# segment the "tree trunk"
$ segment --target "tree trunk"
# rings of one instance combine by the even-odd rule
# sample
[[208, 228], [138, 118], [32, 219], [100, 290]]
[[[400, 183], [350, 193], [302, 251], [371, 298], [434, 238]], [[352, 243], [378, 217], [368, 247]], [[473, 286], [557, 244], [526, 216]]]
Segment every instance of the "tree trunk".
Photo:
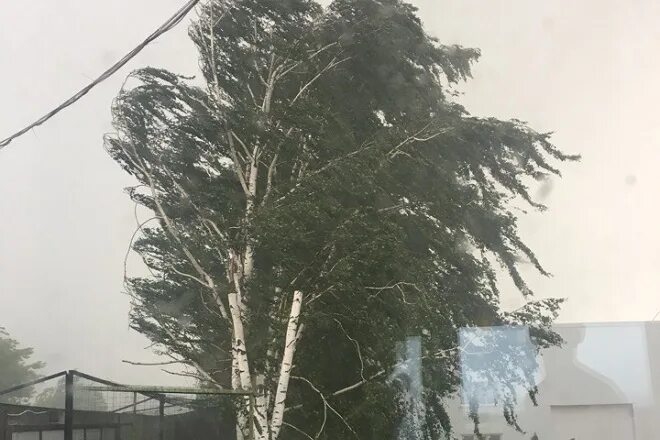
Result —
[[285, 404], [293, 361], [295, 351], [298, 340], [298, 335], [299, 321], [303, 297], [302, 291], [295, 291], [294, 294], [287, 328], [280, 372], [275, 399], [271, 424], [271, 430], [272, 440], [277, 439], [282, 425], [284, 414]]

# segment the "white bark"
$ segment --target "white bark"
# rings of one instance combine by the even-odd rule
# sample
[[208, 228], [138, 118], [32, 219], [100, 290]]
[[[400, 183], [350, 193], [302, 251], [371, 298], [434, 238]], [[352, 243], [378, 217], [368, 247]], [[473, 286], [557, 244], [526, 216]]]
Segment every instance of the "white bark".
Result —
[[255, 431], [255, 439], [262, 440], [268, 440], [269, 438], [268, 420], [267, 413], [267, 405], [268, 403], [264, 392], [265, 378], [264, 374], [258, 374], [256, 378], [256, 387], [255, 391], [257, 394], [255, 397], [255, 406], [254, 410], [255, 414], [255, 424], [259, 426], [261, 433]]
[[242, 390], [251, 390], [251, 378], [249, 366], [248, 355], [245, 340], [245, 332], [239, 309], [237, 293], [233, 292], [228, 295], [230, 312], [233, 326], [233, 355], [236, 359], [236, 365]]
[[[256, 145], [252, 154], [248, 179], [248, 190], [245, 217], [246, 226], [248, 226], [251, 221], [254, 210], [257, 193], [258, 164], [259, 154], [259, 149]], [[247, 241], [244, 253], [243, 264], [243, 276], [247, 279], [251, 278], [254, 264], [254, 253], [252, 245], [250, 241], [250, 237], [247, 237]]]
[[[233, 337], [232, 364], [234, 369], [232, 376], [232, 385], [236, 385], [240, 384], [240, 389], [247, 391], [254, 391], [254, 387], [252, 383], [252, 375], [250, 371], [248, 355], [245, 337], [245, 332], [239, 304], [238, 296], [234, 291], [228, 295], [229, 303], [229, 310], [231, 315], [233, 327]], [[266, 440], [268, 435], [267, 411], [257, 411], [257, 402], [256, 398], [248, 397], [245, 403], [253, 412], [254, 417], [253, 426], [249, 426], [247, 429], [252, 431], [254, 440]]]
[[302, 291], [295, 291], [293, 297], [291, 311], [289, 317], [280, 372], [275, 399], [271, 424], [271, 440], [277, 439], [282, 425], [286, 400], [293, 362], [294, 355], [298, 340], [299, 321], [303, 297]]
[[[232, 389], [237, 390], [242, 389], [240, 375], [239, 371], [238, 356], [236, 355], [235, 344], [232, 340], [232, 364], [231, 381]], [[243, 408], [239, 408], [236, 414], [237, 419], [236, 430], [236, 440], [243, 440], [247, 431], [248, 421], [248, 416]]]

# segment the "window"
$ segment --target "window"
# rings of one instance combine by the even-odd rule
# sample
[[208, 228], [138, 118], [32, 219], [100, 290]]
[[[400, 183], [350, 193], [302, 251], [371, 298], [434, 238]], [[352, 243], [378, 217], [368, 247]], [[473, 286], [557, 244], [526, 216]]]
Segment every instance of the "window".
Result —
[[86, 435], [85, 440], [101, 440], [101, 430], [99, 429], [86, 429]]
[[12, 435], [12, 440], [39, 440], [39, 432], [37, 431], [32, 431], [30, 432], [14, 432]]
[[58, 431], [42, 431], [41, 436], [41, 440], [64, 440], [64, 431], [60, 430], [56, 430]]
[[115, 428], [103, 428], [102, 431], [102, 440], [115, 440], [116, 436], [116, 432]]

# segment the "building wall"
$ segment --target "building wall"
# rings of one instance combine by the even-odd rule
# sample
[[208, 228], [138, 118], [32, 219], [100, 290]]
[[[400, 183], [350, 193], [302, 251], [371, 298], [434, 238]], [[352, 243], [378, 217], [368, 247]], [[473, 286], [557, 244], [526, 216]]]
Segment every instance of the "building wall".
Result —
[[[516, 410], [523, 433], [519, 433], [505, 422], [500, 405], [480, 405], [480, 432], [484, 434], [501, 434], [501, 440], [531, 439], [535, 433], [540, 440], [604, 440], [660, 439], [660, 323], [616, 323], [612, 324], [557, 325], [556, 330], [565, 340], [564, 347], [548, 349], [543, 353], [539, 363], [537, 384], [539, 389], [538, 406], [534, 406], [529, 398], [521, 392]], [[467, 408], [457, 396], [448, 405], [455, 436], [459, 438], [473, 433], [474, 425], [467, 415]]]

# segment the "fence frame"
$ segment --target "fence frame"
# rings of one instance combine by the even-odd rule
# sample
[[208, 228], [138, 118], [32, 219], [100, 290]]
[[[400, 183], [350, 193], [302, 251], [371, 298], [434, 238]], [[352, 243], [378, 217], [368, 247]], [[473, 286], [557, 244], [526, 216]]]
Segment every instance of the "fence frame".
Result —
[[[254, 418], [254, 407], [255, 393], [250, 391], [215, 388], [172, 387], [141, 385], [125, 385], [100, 378], [75, 370], [67, 370], [5, 389], [0, 391], [0, 396], [14, 392], [64, 376], [65, 382], [64, 435], [64, 440], [73, 440], [74, 422], [74, 378], [77, 377], [101, 384], [104, 386], [88, 386], [84, 388], [89, 390], [111, 392], [132, 392], [134, 396], [133, 403], [113, 412], [121, 411], [133, 407], [134, 411], [138, 404], [153, 399], [159, 401], [159, 439], [164, 440], [165, 434], [164, 429], [165, 406], [167, 400], [166, 394], [228, 395], [249, 397], [249, 409], [250, 421]], [[148, 397], [148, 399], [137, 401], [137, 393]]]

